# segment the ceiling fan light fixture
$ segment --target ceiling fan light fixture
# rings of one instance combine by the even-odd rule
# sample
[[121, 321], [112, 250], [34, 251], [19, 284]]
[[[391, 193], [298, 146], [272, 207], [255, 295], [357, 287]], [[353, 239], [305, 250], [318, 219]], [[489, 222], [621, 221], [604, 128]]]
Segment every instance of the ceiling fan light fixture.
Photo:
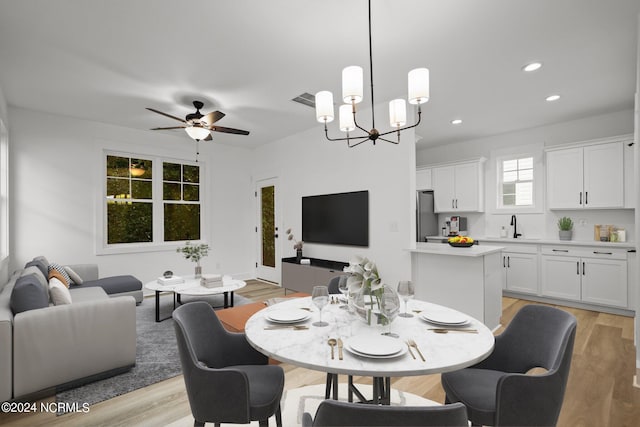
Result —
[[193, 139], [199, 141], [197, 140], [202, 140], [206, 138], [210, 133], [211, 132], [207, 129], [202, 127], [190, 126], [189, 126], [185, 128], [186, 133]]

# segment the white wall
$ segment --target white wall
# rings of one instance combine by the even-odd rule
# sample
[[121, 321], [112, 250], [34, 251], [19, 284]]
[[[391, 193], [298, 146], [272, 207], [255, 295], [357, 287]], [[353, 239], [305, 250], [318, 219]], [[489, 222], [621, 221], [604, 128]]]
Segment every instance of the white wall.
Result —
[[[0, 290], [3, 284], [9, 279], [10, 265], [11, 254], [7, 258], [0, 260]], [[0, 119], [5, 125], [5, 126], [9, 132], [9, 127], [6, 101], [1, 86], [0, 88]], [[0, 238], [4, 240], [9, 238], [9, 236], [3, 235]]]
[[[512, 233], [509, 225], [512, 212], [499, 213], [495, 211], [495, 169], [495, 159], [497, 155], [530, 153], [533, 149], [541, 155], [545, 147], [613, 136], [633, 133], [633, 110], [624, 110], [618, 112], [510, 133], [473, 140], [454, 143], [418, 150], [416, 156], [416, 165], [421, 166], [472, 158], [484, 157], [488, 159], [485, 163], [485, 213], [468, 214], [469, 234], [473, 236], [488, 236], [497, 237], [502, 226]], [[584, 220], [585, 226], [575, 225], [573, 240], [593, 241], [593, 224], [612, 224], [626, 229], [630, 239], [634, 238], [635, 230], [634, 209], [574, 211], [548, 211], [543, 207], [537, 213], [517, 213], [518, 231], [525, 237], [548, 238], [557, 238], [557, 220], [562, 216], [571, 216], [575, 221]], [[440, 215], [440, 222], [444, 222], [444, 215]]]
[[[84, 263], [99, 263], [100, 275], [133, 274], [144, 282], [152, 280], [169, 268], [177, 274], [193, 274], [193, 264], [174, 251], [109, 255], [96, 255], [95, 237], [99, 219], [98, 208], [101, 196], [101, 160], [104, 149], [144, 154], [158, 154], [192, 161], [195, 156], [195, 143], [184, 134], [168, 135], [158, 132], [142, 131], [11, 107], [8, 112], [11, 123], [11, 191], [14, 199], [11, 207], [12, 221], [12, 269], [19, 268], [36, 255], [45, 255], [50, 261], [63, 264]], [[252, 275], [252, 233], [248, 226], [252, 220], [251, 187], [249, 168], [252, 151], [202, 142], [200, 160], [205, 163], [209, 179], [207, 183], [208, 210], [206, 214], [207, 239], [212, 248], [208, 257], [202, 259], [203, 272]]]
[[[362, 248], [304, 243], [303, 256], [317, 258], [348, 262], [354, 254], [365, 256], [376, 262], [381, 275], [386, 282], [393, 286], [400, 280], [410, 278], [410, 255], [406, 251], [414, 234], [413, 213], [415, 209], [415, 148], [413, 130], [402, 132], [400, 146], [378, 141], [375, 147], [369, 142], [354, 148], [347, 148], [346, 143], [326, 141], [323, 127], [319, 124], [313, 129], [258, 148], [256, 152], [253, 179], [257, 180], [275, 176], [279, 177], [280, 214], [283, 222], [279, 224], [281, 231], [291, 227], [296, 238], [301, 236], [301, 198], [305, 196], [363, 190], [369, 190], [369, 212], [370, 248]], [[296, 256], [291, 242], [280, 238], [282, 257]]]

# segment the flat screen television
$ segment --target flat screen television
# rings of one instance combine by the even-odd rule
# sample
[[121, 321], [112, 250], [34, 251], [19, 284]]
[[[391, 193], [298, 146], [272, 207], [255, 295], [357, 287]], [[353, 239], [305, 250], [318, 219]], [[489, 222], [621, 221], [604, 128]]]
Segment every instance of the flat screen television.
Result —
[[304, 242], [369, 247], [369, 204], [368, 191], [358, 191], [343, 193], [310, 196], [302, 197], [302, 238]]

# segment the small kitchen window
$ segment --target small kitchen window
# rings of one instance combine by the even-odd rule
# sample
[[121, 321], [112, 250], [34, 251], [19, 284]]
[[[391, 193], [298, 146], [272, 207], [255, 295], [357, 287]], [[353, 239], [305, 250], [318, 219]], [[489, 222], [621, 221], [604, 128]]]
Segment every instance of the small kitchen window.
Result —
[[497, 207], [502, 209], [513, 208], [531, 208], [535, 206], [534, 182], [535, 172], [533, 155], [514, 158], [502, 158], [497, 163], [498, 168], [497, 172], [498, 182], [498, 200]]

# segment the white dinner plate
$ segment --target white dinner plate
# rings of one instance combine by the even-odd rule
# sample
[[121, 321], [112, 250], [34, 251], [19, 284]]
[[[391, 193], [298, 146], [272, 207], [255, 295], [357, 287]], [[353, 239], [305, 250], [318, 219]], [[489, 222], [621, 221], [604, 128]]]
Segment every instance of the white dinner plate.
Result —
[[450, 311], [445, 312], [424, 312], [420, 315], [422, 319], [428, 322], [440, 325], [451, 326], [461, 326], [469, 323], [469, 318], [465, 315], [461, 313]]
[[407, 353], [407, 347], [403, 346], [399, 352], [393, 354], [387, 355], [372, 355], [359, 352], [355, 350], [347, 343], [344, 347], [347, 351], [357, 356], [376, 359], [387, 359], [399, 357]]
[[303, 321], [311, 317], [311, 313], [305, 310], [292, 308], [293, 309], [276, 309], [268, 311], [265, 316], [267, 320], [278, 323], [295, 323]]
[[366, 334], [353, 337], [348, 340], [349, 347], [356, 352], [363, 355], [377, 357], [394, 356], [401, 352], [405, 347], [404, 343], [399, 339], [378, 334]]

